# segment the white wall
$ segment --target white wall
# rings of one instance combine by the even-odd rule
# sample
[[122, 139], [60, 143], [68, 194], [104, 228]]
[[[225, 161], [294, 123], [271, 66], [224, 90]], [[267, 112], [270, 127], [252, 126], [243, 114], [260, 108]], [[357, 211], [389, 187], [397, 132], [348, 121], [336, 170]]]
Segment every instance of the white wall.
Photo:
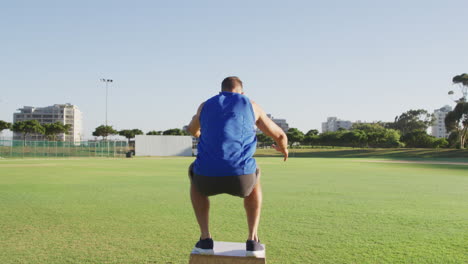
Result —
[[192, 140], [191, 136], [173, 136], [151, 135], [137, 135], [135, 138], [135, 155], [138, 156], [192, 156]]

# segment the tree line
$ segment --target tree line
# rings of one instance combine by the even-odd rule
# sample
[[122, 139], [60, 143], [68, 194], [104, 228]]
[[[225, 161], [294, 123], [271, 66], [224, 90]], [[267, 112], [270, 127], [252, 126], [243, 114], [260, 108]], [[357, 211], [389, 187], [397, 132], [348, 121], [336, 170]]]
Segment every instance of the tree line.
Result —
[[[71, 128], [71, 125], [58, 122], [47, 124], [41, 124], [36, 120], [19, 121], [12, 124], [6, 121], [0, 120], [0, 132], [7, 129], [17, 133], [21, 133], [24, 141], [28, 135], [35, 134], [44, 135], [47, 140], [57, 141], [57, 136], [62, 133], [67, 134]], [[103, 140], [106, 140], [108, 136], [119, 135], [124, 137], [129, 140], [133, 138], [137, 135], [144, 135], [143, 131], [139, 129], [132, 129], [116, 130], [111, 126], [101, 125], [96, 127], [92, 135], [96, 137], [102, 137]], [[168, 130], [160, 131], [153, 130], [146, 133], [146, 135], [190, 135], [186, 131], [177, 128], [169, 129]]]
[[[355, 123], [349, 130], [341, 128], [334, 132], [326, 132], [319, 134], [318, 130], [313, 129], [305, 133], [296, 128], [291, 128], [286, 132], [290, 146], [298, 146], [302, 145], [317, 146], [333, 146], [387, 148], [405, 147], [412, 148], [444, 148], [448, 147], [459, 148], [466, 148], [468, 144], [467, 140], [468, 134], [468, 104], [465, 99], [459, 99], [454, 110], [448, 113], [444, 121], [446, 129], [449, 133], [448, 138], [437, 138], [428, 134], [427, 129], [435, 122], [435, 116], [422, 109], [414, 110], [410, 110], [396, 117], [393, 122]], [[265, 145], [272, 144], [274, 140], [263, 134], [257, 134], [257, 138], [260, 143]]]
[[19, 121], [12, 124], [11, 123], [0, 120], [0, 132], [6, 129], [8, 129], [14, 132], [22, 134], [23, 141], [27, 140], [26, 139], [27, 135], [34, 134], [44, 135], [47, 140], [56, 141], [58, 135], [63, 133], [67, 135], [71, 128], [71, 124], [63, 124], [59, 122], [51, 123], [41, 124], [36, 120]]
[[[414, 130], [402, 135], [401, 131], [396, 129], [389, 128], [385, 123], [380, 123], [362, 124], [354, 124], [351, 129], [347, 130], [341, 128], [334, 132], [325, 132], [319, 134], [317, 130], [310, 130], [305, 134], [297, 128], [290, 128], [286, 134], [291, 147], [303, 145], [310, 146], [336, 146], [366, 148], [397, 148], [401, 147], [416, 148], [441, 148], [450, 146], [449, 140], [442, 138], [437, 138], [427, 134], [426, 130]], [[273, 143], [271, 139], [263, 134], [258, 134], [257, 138], [259, 142], [266, 145]]]
[[[290, 146], [300, 145], [339, 146], [362, 147], [398, 147], [421, 148], [435, 148], [454, 147], [463, 149], [468, 147], [468, 104], [467, 100], [468, 90], [468, 74], [464, 73], [453, 77], [452, 80], [453, 84], [458, 85], [461, 92], [461, 97], [454, 100], [456, 104], [455, 108], [446, 115], [444, 122], [446, 130], [449, 134], [448, 138], [437, 138], [427, 134], [427, 129], [434, 123], [435, 119], [434, 115], [423, 109], [414, 110], [410, 110], [396, 117], [393, 122], [377, 122], [369, 124], [354, 124], [350, 130], [340, 129], [338, 131], [321, 133], [314, 129], [310, 130], [305, 134], [297, 128], [291, 128], [286, 132]], [[263, 134], [258, 134], [257, 138], [260, 143], [267, 144], [273, 143], [272, 139]], [[454, 92], [450, 90], [449, 95], [454, 96]]]
[[[53, 141], [57, 141], [57, 136], [62, 133], [67, 134], [71, 128], [71, 125], [58, 122], [47, 124], [41, 124], [36, 120], [19, 121], [12, 124], [6, 121], [0, 120], [0, 132], [7, 129], [17, 133], [21, 133], [24, 141], [28, 135], [34, 134], [43, 135], [45, 136], [47, 140]], [[137, 135], [144, 135], [143, 131], [139, 129], [132, 129], [116, 130], [111, 126], [101, 125], [96, 127], [92, 135], [96, 137], [102, 137], [103, 140], [107, 140], [107, 137], [115, 135], [119, 135], [125, 137], [129, 141]], [[160, 131], [153, 130], [146, 133], [146, 135], [190, 135], [186, 131], [177, 128], [169, 129], [168, 130]]]
[[[453, 77], [451, 82], [459, 86], [462, 96], [454, 100], [456, 104], [454, 110], [448, 113], [444, 121], [446, 129], [450, 134], [448, 138], [436, 138], [427, 134], [427, 130], [435, 120], [434, 115], [423, 109], [410, 110], [396, 117], [393, 122], [377, 122], [369, 124], [360, 123], [354, 124], [350, 130], [340, 129], [338, 131], [321, 133], [315, 129], [310, 130], [305, 134], [297, 128], [291, 128], [286, 132], [290, 146], [301, 145], [344, 146], [357, 147], [399, 147], [422, 148], [436, 148], [451, 147], [464, 148], [468, 145], [468, 104], [467, 100], [468, 88], [468, 74], [464, 73]], [[59, 122], [48, 124], [41, 124], [36, 120], [20, 121], [13, 124], [0, 120], [0, 131], [7, 129], [22, 134], [24, 141], [28, 134], [44, 134], [48, 140], [56, 140], [58, 135], [62, 133], [67, 134], [70, 129], [70, 125], [66, 125]], [[100, 125], [96, 128], [92, 135], [106, 140], [108, 136], [115, 135], [123, 136], [129, 141], [137, 135], [145, 134], [139, 129], [126, 129], [118, 131], [111, 126]], [[163, 131], [149, 131], [145, 135], [189, 135], [187, 131], [176, 128]], [[257, 134], [258, 142], [262, 144], [271, 144], [274, 140], [263, 134]], [[449, 95], [454, 96], [454, 92], [450, 90]]]

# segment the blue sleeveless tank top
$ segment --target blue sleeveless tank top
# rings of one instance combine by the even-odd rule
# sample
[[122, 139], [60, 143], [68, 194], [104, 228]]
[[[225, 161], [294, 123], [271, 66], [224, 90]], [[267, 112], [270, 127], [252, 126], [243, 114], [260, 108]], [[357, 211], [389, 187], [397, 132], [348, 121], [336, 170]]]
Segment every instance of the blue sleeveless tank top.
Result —
[[225, 92], [221, 93], [207, 100], [204, 105], [200, 114], [201, 135], [199, 140], [197, 157], [194, 163], [193, 169], [196, 174], [206, 176], [235, 176], [247, 174], [251, 174], [256, 172], [256, 162], [253, 156], [255, 152], [257, 143], [255, 127], [255, 117], [250, 100], [245, 96], [237, 93]]

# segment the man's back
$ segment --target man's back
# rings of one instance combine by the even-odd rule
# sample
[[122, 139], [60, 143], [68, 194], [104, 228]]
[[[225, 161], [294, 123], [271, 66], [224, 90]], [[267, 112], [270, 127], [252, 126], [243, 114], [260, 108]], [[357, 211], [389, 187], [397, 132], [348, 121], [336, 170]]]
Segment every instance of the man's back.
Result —
[[256, 164], [253, 155], [256, 149], [255, 116], [250, 100], [242, 94], [230, 92], [223, 92], [207, 100], [204, 104], [200, 114], [200, 122], [201, 132], [197, 158], [194, 164], [194, 172], [200, 175], [209, 176], [234, 176], [254, 173], [256, 169]]

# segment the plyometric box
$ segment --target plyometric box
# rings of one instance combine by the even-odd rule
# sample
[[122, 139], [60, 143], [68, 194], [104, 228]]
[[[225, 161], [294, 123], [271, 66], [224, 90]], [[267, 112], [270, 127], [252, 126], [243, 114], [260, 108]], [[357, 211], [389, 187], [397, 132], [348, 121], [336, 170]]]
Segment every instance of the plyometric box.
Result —
[[266, 264], [266, 254], [256, 258], [252, 257], [246, 257], [245, 243], [221, 242], [214, 241], [214, 255], [201, 255], [193, 251], [191, 251], [189, 264]]
[[135, 138], [135, 155], [138, 156], [192, 156], [192, 136], [176, 136], [154, 135], [137, 135]]

